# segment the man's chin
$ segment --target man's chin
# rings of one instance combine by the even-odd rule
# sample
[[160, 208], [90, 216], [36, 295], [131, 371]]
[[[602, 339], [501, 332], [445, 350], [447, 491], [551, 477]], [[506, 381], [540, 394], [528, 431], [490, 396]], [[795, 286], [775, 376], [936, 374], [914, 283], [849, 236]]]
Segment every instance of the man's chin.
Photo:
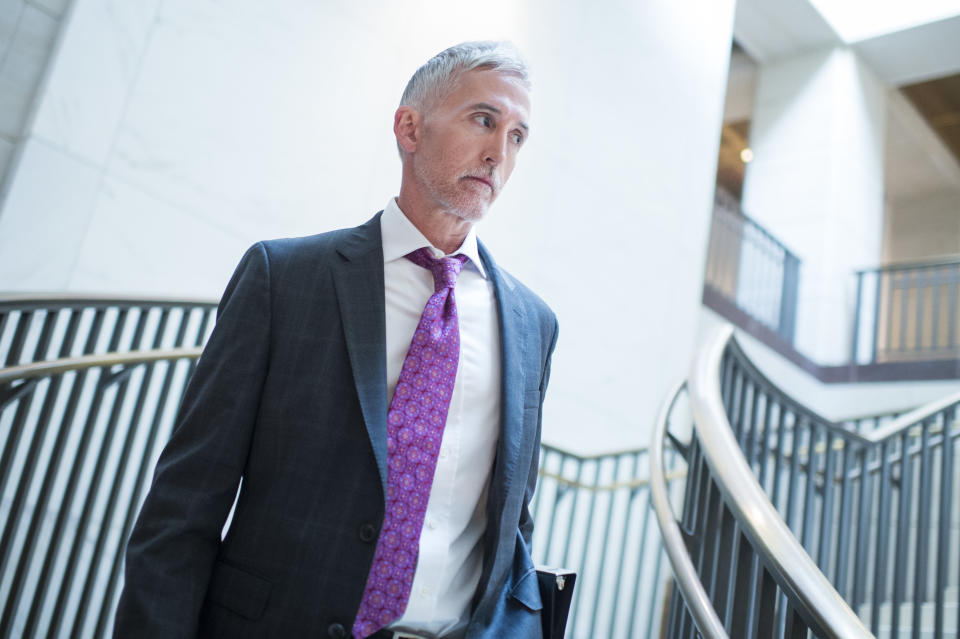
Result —
[[465, 206], [453, 206], [448, 208], [449, 213], [465, 221], [472, 222], [478, 222], [485, 216], [490, 206], [473, 204]]

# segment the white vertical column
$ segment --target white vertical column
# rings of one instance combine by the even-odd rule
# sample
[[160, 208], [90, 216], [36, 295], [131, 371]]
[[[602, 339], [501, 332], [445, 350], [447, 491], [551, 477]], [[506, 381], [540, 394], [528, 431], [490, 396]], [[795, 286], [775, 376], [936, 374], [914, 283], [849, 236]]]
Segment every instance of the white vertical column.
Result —
[[762, 64], [759, 71], [756, 101], [750, 136], [755, 158], [746, 171], [742, 208], [794, 251], [802, 259], [797, 316], [796, 347], [819, 364], [842, 364], [848, 360], [855, 300], [855, 269], [876, 264], [880, 261], [883, 220], [883, 152], [885, 89], [872, 71], [848, 48], [836, 47]]

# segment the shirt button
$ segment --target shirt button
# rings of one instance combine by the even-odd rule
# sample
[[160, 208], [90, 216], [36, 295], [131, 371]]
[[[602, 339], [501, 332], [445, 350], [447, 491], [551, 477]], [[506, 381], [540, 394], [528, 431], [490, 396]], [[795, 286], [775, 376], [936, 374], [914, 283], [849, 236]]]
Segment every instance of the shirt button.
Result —
[[448, 456], [448, 451], [446, 447], [440, 449], [439, 455], [440, 459], [446, 459]]
[[430, 518], [427, 523], [429, 529], [433, 530], [437, 528], [437, 522], [434, 518]]
[[431, 595], [431, 591], [430, 587], [426, 586], [425, 586], [421, 588], [421, 597], [426, 598], [427, 598]]
[[345, 639], [347, 636], [345, 627], [339, 623], [333, 623], [328, 626], [327, 632], [328, 636], [334, 639]]

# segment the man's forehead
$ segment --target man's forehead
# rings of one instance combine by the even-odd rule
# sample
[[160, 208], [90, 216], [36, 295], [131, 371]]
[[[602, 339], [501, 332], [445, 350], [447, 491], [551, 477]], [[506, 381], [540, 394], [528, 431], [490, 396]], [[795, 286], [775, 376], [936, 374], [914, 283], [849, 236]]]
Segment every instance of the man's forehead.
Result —
[[501, 115], [508, 110], [521, 110], [525, 128], [527, 126], [526, 119], [529, 115], [530, 105], [529, 91], [524, 80], [515, 73], [485, 69], [472, 69], [459, 74], [440, 103], [453, 108], [463, 109], [482, 105], [495, 114]]

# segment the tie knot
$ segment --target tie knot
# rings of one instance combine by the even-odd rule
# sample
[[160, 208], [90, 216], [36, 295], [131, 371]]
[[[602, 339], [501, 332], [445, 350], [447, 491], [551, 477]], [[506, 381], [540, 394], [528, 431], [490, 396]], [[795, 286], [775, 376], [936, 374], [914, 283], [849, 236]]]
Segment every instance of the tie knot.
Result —
[[469, 258], [461, 253], [450, 257], [434, 258], [429, 248], [425, 247], [406, 255], [406, 258], [422, 267], [429, 269], [433, 275], [436, 293], [446, 288], [453, 288], [465, 262]]

